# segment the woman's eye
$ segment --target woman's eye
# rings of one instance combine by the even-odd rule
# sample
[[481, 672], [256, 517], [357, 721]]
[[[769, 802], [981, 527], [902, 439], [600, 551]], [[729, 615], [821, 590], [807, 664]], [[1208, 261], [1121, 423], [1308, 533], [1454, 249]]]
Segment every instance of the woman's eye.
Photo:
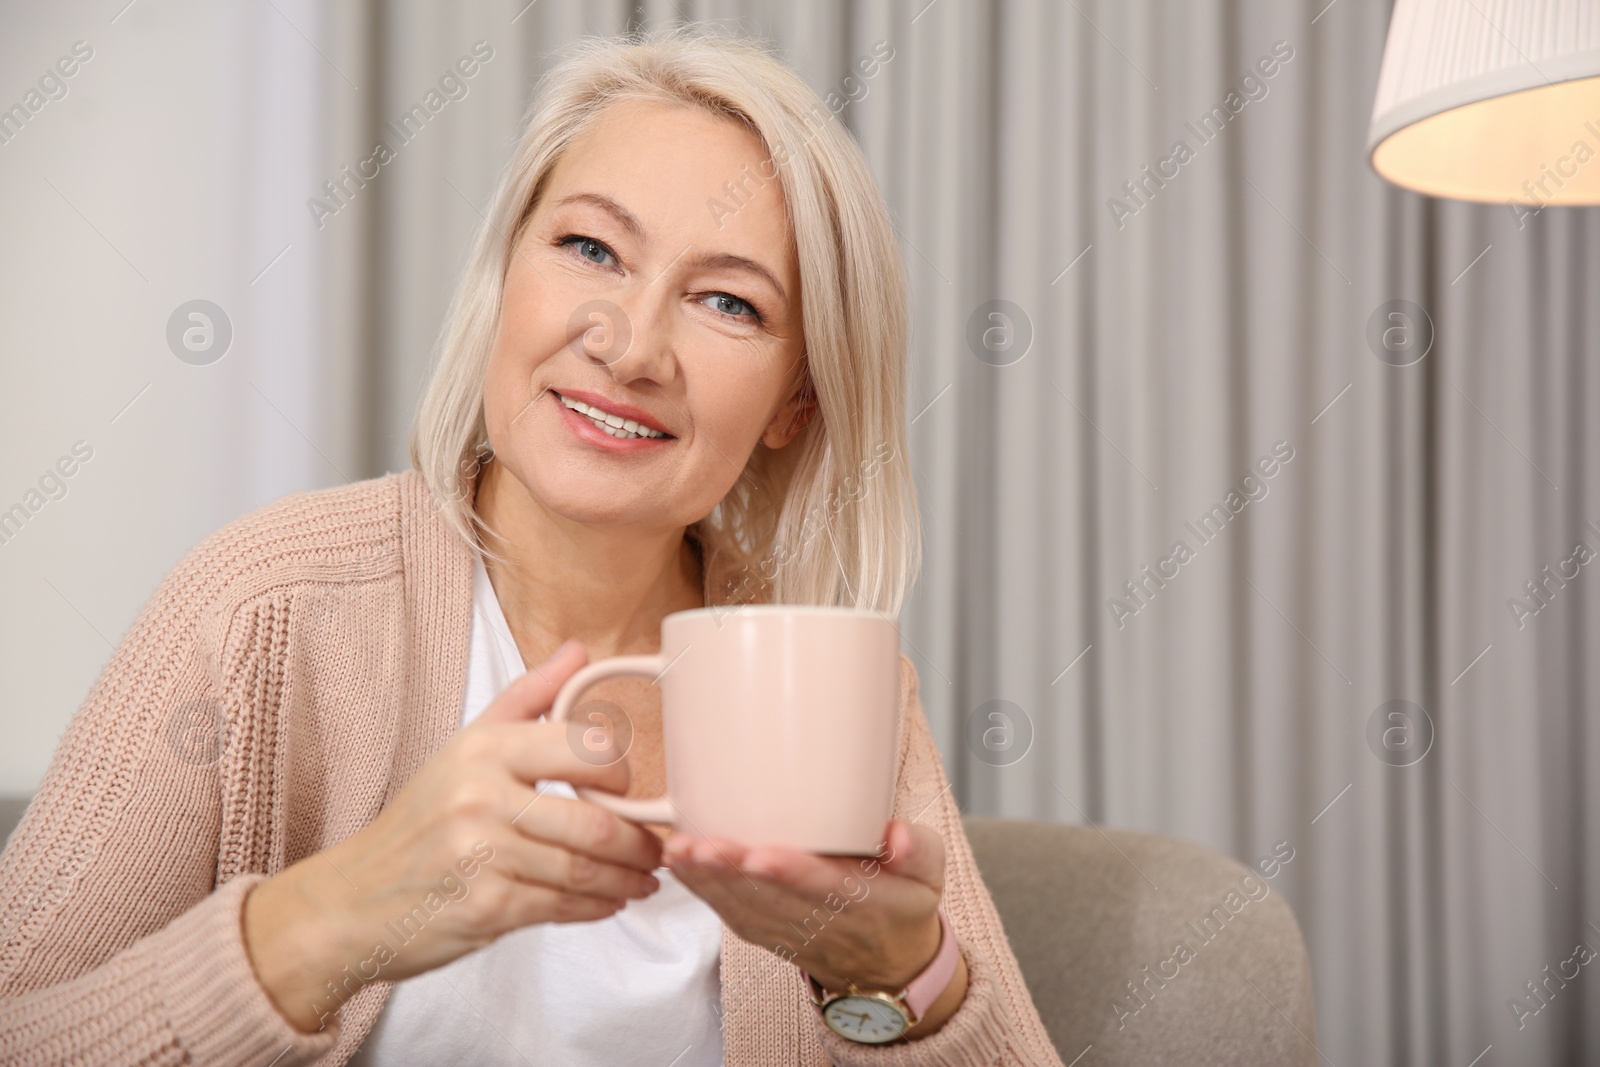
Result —
[[716, 311], [729, 317], [738, 318], [748, 317], [757, 322], [761, 321], [759, 314], [753, 306], [746, 301], [726, 293], [714, 293], [702, 301]]
[[[604, 266], [603, 257], [614, 255], [610, 249], [603, 243], [595, 239], [581, 235], [574, 234], [562, 238], [558, 243], [563, 247], [576, 245], [579, 255], [592, 262]], [[594, 253], [603, 258], [597, 258], [590, 253]]]

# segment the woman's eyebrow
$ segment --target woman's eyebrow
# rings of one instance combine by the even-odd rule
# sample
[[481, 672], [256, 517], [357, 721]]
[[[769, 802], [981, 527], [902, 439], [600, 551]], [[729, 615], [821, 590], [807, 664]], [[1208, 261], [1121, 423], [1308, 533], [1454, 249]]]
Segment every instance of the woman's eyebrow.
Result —
[[554, 205], [559, 207], [574, 203], [589, 203], [613, 215], [629, 234], [640, 243], [646, 243], [647, 239], [645, 228], [638, 218], [615, 200], [602, 194], [592, 193], [578, 193], [565, 197]]
[[781, 301], [787, 302], [787, 294], [775, 275], [766, 267], [757, 261], [743, 256], [726, 252], [706, 252], [689, 258], [690, 266], [708, 269], [727, 269], [740, 270], [753, 274], [766, 281], [777, 293]]

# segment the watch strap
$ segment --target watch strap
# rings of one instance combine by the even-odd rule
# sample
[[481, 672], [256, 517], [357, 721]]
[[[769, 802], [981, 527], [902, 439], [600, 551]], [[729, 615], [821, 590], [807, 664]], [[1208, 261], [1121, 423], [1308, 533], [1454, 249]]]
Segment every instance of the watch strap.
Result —
[[[922, 1018], [948, 986], [954, 976], [959, 958], [959, 945], [953, 929], [941, 906], [937, 910], [941, 931], [940, 943], [934, 957], [924, 969], [911, 979], [897, 997], [908, 1009], [913, 1025]], [[815, 1005], [821, 1007], [835, 995], [829, 991], [802, 969]], [[861, 992], [852, 985], [849, 992]]]
[[949, 985], [956, 972], [959, 954], [957, 942], [954, 932], [941, 906], [938, 911], [941, 929], [940, 945], [932, 961], [915, 977], [907, 984], [904, 996], [906, 1002], [916, 1020], [920, 1020]]

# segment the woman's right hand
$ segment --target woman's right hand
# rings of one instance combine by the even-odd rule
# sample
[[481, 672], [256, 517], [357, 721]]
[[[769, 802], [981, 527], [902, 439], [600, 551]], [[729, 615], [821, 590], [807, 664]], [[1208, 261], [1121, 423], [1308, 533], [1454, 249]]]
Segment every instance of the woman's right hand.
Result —
[[531, 924], [598, 920], [655, 891], [660, 883], [649, 873], [661, 865], [661, 841], [654, 833], [584, 800], [537, 793], [534, 782], [550, 778], [624, 794], [630, 780], [626, 759], [601, 766], [579, 756], [565, 726], [542, 719], [563, 683], [588, 661], [583, 647], [574, 640], [507, 687], [482, 714], [433, 755], [370, 824], [338, 844], [304, 859], [254, 887], [244, 900], [244, 942], [258, 977], [281, 1012], [302, 1031], [316, 1031], [366, 980], [399, 980], [433, 969], [490, 943], [502, 934]]

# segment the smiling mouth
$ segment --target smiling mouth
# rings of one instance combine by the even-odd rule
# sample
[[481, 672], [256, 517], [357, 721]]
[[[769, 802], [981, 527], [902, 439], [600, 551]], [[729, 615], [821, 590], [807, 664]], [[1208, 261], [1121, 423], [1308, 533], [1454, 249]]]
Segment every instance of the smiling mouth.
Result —
[[568, 397], [551, 390], [565, 407], [586, 418], [598, 429], [618, 439], [672, 439], [673, 435], [647, 427], [632, 420], [607, 412], [600, 408]]

